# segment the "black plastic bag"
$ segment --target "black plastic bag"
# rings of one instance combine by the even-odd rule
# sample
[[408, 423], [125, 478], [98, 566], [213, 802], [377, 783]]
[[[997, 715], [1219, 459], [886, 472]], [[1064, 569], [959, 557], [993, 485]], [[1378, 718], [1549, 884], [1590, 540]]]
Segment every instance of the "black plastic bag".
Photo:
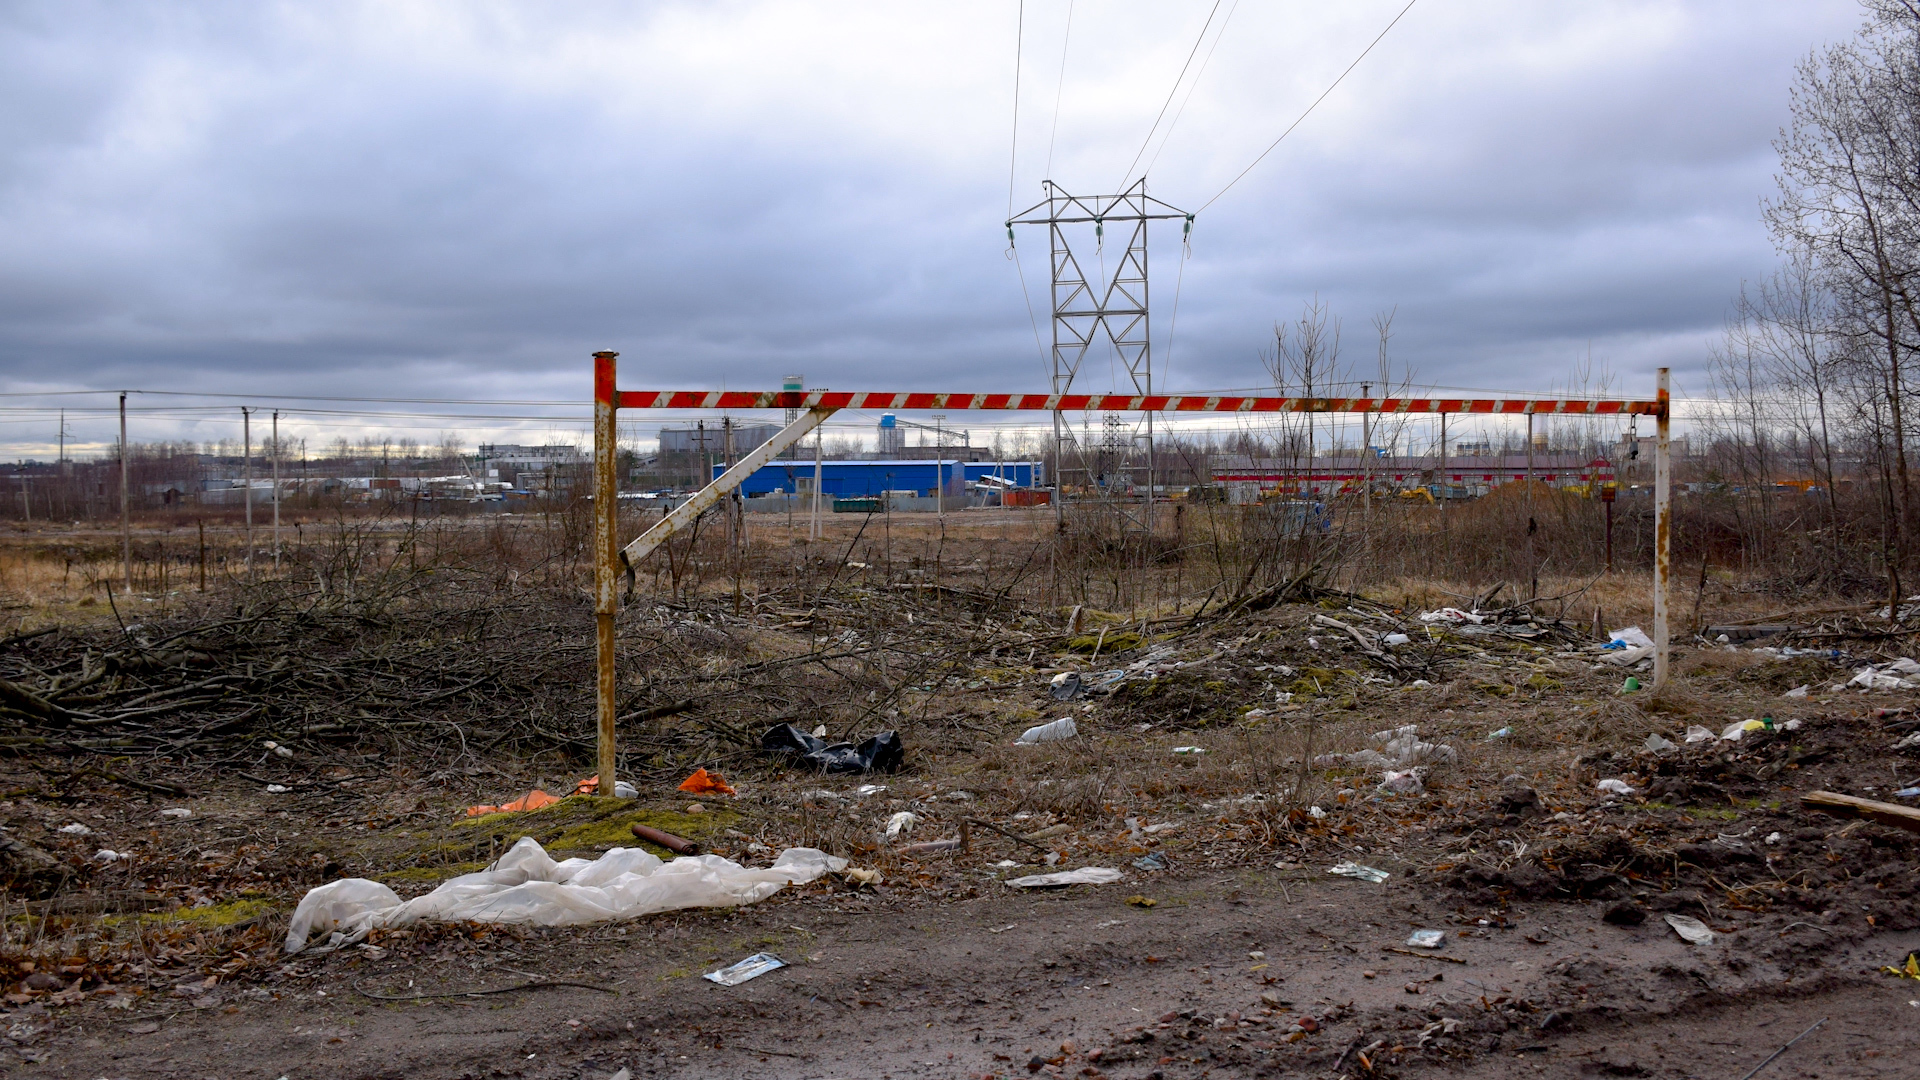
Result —
[[856, 745], [844, 742], [830, 744], [789, 724], [779, 724], [767, 730], [760, 741], [763, 752], [791, 754], [800, 761], [830, 773], [895, 772], [904, 761], [904, 747], [896, 731], [885, 730]]

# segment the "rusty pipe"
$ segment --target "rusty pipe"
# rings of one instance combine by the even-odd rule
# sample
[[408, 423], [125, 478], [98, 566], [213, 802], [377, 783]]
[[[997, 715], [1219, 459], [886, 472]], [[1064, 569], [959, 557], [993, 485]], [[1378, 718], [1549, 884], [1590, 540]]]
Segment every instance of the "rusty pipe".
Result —
[[699, 845], [682, 837], [638, 823], [633, 823], [630, 830], [636, 837], [664, 848], [678, 855], [696, 855], [700, 853]]

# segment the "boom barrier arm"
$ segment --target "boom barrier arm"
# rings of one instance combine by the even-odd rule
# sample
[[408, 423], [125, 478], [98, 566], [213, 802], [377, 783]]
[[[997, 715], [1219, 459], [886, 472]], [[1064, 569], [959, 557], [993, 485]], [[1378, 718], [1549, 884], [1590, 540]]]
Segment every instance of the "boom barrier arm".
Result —
[[[1655, 692], [1664, 687], [1668, 676], [1668, 589], [1671, 572], [1671, 474], [1669, 444], [1670, 405], [1668, 368], [1659, 369], [1655, 400], [1366, 398], [1196, 395], [861, 393], [816, 390], [796, 392], [619, 391], [615, 382], [615, 352], [595, 353], [595, 610], [597, 629], [597, 694], [599, 793], [609, 795], [614, 791], [616, 702], [614, 617], [618, 607], [618, 577], [716, 503], [774, 457], [802, 439], [840, 409], [916, 410], [1077, 411], [1196, 413], [1397, 413], [1507, 415], [1644, 415], [1656, 418], [1654, 565]], [[616, 411], [622, 409], [805, 409], [801, 416], [622, 549], [617, 541]]]

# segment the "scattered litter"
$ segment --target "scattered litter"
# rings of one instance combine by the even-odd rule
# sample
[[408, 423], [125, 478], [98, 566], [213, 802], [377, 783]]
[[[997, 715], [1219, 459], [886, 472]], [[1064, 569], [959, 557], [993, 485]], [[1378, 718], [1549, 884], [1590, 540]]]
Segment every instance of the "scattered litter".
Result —
[[1165, 855], [1160, 852], [1153, 852], [1132, 861], [1132, 865], [1137, 869], [1144, 871], [1158, 871], [1167, 869], [1170, 865]]
[[632, 783], [616, 779], [614, 797], [620, 799], [636, 799], [638, 795], [638, 790]]
[[1494, 739], [1509, 738], [1514, 734], [1512, 727], [1509, 725], [1488, 734], [1486, 738], [1490, 740]]
[[860, 798], [865, 798], [884, 792], [888, 789], [887, 785], [865, 784], [854, 789], [854, 796]]
[[1602, 659], [1606, 663], [1621, 667], [1631, 666], [1651, 657], [1654, 651], [1651, 647], [1636, 647], [1622, 649], [1615, 651], [1610, 650]]
[[312, 933], [329, 933], [328, 949], [356, 943], [372, 930], [424, 921], [526, 923], [554, 926], [612, 921], [683, 908], [736, 906], [758, 902], [787, 886], [810, 882], [828, 872], [846, 870], [847, 861], [808, 847], [784, 850], [769, 869], [749, 869], [713, 854], [664, 861], [640, 848], [613, 848], [596, 860], [574, 858], [556, 863], [535, 840], [522, 838], [487, 870], [453, 877], [428, 894], [404, 902], [386, 885], [359, 878], [337, 880], [308, 891], [292, 916], [284, 946], [288, 955], [302, 951]]
[[285, 785], [277, 784], [267, 784], [264, 790], [267, 794], [284, 794], [289, 792], [293, 789]]
[[1920, 688], [1920, 664], [1907, 656], [1878, 665], [1868, 665], [1857, 669], [1854, 675], [1845, 685], [1868, 690], [1885, 690]]
[[1747, 732], [1773, 730], [1771, 720], [1756, 720], [1750, 719], [1729, 724], [1721, 733], [1719, 739], [1724, 740], [1739, 741]]
[[1060, 701], [1070, 701], [1079, 697], [1084, 692], [1081, 676], [1075, 672], [1062, 672], [1054, 676], [1050, 683], [1049, 692], [1054, 699]]
[[1459, 754], [1451, 745], [1425, 742], [1418, 739], [1418, 724], [1413, 724], [1371, 734], [1369, 740], [1376, 747], [1348, 754], [1317, 755], [1312, 762], [1317, 769], [1345, 766], [1367, 769], [1405, 769], [1416, 764], [1452, 764], [1458, 761]]
[[1409, 636], [1403, 633], [1396, 632], [1385, 635], [1382, 639], [1383, 643], [1390, 645], [1401, 645], [1410, 643], [1411, 640]]
[[111, 862], [131, 859], [131, 854], [115, 852], [111, 849], [103, 848], [96, 852], [93, 859], [104, 862]]
[[271, 740], [266, 740], [263, 745], [266, 749], [283, 758], [292, 758], [295, 752], [290, 748]]
[[1307, 815], [1315, 820], [1323, 820], [1328, 816], [1327, 812], [1317, 805], [1313, 805], [1308, 808]]
[[1406, 945], [1413, 948], [1432, 949], [1438, 949], [1444, 946], [1446, 938], [1445, 930], [1435, 929], [1423, 929], [1414, 931], [1407, 940]]
[[889, 818], [885, 828], [885, 839], [891, 843], [903, 836], [910, 835], [913, 829], [920, 819], [914, 813], [902, 811], [895, 813]]
[[864, 773], [876, 771], [893, 772], [904, 762], [904, 746], [894, 730], [882, 731], [857, 745], [845, 742], [827, 743], [821, 738], [802, 731], [789, 724], [781, 724], [768, 729], [761, 738], [762, 752], [790, 754], [805, 763], [831, 773]]
[[474, 817], [503, 812], [518, 812], [538, 809], [560, 802], [559, 798], [537, 788], [520, 798], [500, 805], [479, 805], [467, 807], [466, 815], [470, 817]]
[[167, 808], [159, 811], [160, 816], [182, 819], [188, 818], [192, 816], [192, 811], [187, 808]]
[[1920, 951], [1912, 951], [1907, 954], [1904, 964], [1897, 966], [1882, 966], [1881, 972], [1905, 978], [1920, 980]]
[[1810, 684], [1805, 684], [1795, 687], [1785, 692], [1782, 697], [1794, 699], [1803, 699], [1808, 697], [1810, 693]]
[[1636, 790], [1620, 779], [1614, 778], [1600, 780], [1597, 785], [1598, 790], [1609, 793], [1624, 796], [1632, 795]]
[[1125, 901], [1128, 905], [1143, 908], [1151, 908], [1157, 905], [1157, 900], [1141, 895], [1138, 894], [1127, 897]]
[[881, 884], [884, 880], [882, 874], [877, 869], [848, 867], [841, 872], [843, 877], [859, 886], [869, 886]]
[[1904, 737], [1892, 745], [1891, 748], [1897, 750], [1906, 749], [1916, 745], [1920, 745], [1920, 732], [1915, 732]]
[[1435, 624], [1439, 623], [1460, 624], [1481, 624], [1485, 622], [1484, 616], [1449, 607], [1421, 614], [1418, 619], [1424, 623]]
[[1178, 755], [1200, 755], [1206, 752], [1204, 748], [1199, 746], [1187, 745], [1189, 746], [1179, 746], [1172, 748], [1171, 753]]
[[771, 953], [757, 953], [727, 967], [708, 973], [702, 976], [707, 980], [723, 986], [736, 986], [759, 976], [789, 965]]
[[1907, 787], [1893, 792], [1894, 797], [1901, 798], [1909, 798], [1920, 797], [1920, 785]]
[[1064, 717], [1055, 721], [1027, 729], [1016, 741], [1016, 745], [1032, 745], [1045, 742], [1069, 740], [1077, 736], [1077, 728], [1072, 717]]
[[1657, 753], [1677, 749], [1676, 744], [1656, 733], [1649, 735], [1642, 745], [1647, 751]]
[[1631, 626], [1624, 629], [1610, 632], [1610, 640], [1604, 648], [1644, 648], [1651, 649], [1655, 647], [1655, 642], [1639, 626]]
[[1700, 725], [1689, 725], [1684, 740], [1688, 744], [1711, 740], [1716, 737], [1710, 729]]
[[71, 823], [56, 830], [60, 833], [69, 835], [82, 836], [92, 835], [93, 830], [84, 824], [76, 823]]
[[1123, 876], [1119, 870], [1090, 866], [1075, 870], [1028, 876], [1008, 880], [1005, 884], [1017, 888], [1052, 888], [1083, 884], [1106, 884], [1120, 880]]
[[1714, 942], [1716, 934], [1702, 922], [1690, 916], [1668, 914], [1663, 917], [1667, 923], [1683, 940], [1695, 945], [1706, 945]]
[[1160, 822], [1145, 826], [1143, 833], [1150, 835], [1176, 830], [1180, 828], [1180, 823], [1176, 822]]
[[1328, 870], [1330, 874], [1376, 883], [1384, 883], [1391, 877], [1389, 872], [1347, 861], [1337, 863]]
[[1640, 680], [1634, 676], [1628, 676], [1623, 681], [1620, 691], [1621, 694], [1639, 692], [1643, 688]]
[[650, 842], [678, 855], [699, 855], [699, 846], [694, 842], [673, 834], [637, 822], [630, 825], [630, 830], [636, 838]]
[[719, 774], [710, 772], [704, 768], [699, 768], [678, 786], [677, 790], [697, 794], [714, 794], [731, 796], [736, 794], [735, 789], [726, 783]]
[[1419, 795], [1425, 793], [1424, 783], [1417, 770], [1396, 771], [1390, 770], [1384, 774], [1383, 782], [1376, 789], [1383, 793], [1402, 795]]

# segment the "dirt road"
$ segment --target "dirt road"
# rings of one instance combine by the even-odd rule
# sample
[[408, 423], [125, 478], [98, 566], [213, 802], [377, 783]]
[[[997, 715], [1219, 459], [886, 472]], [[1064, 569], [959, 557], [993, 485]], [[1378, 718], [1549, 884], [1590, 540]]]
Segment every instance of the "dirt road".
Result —
[[[1447, 890], [1392, 880], [1381, 886], [1302, 871], [1250, 869], [1194, 879], [1135, 873], [1119, 884], [1031, 896], [1004, 889], [960, 905], [800, 890], [744, 911], [686, 913], [624, 927], [426, 939], [289, 962], [261, 984], [128, 1013], [70, 1013], [36, 1033], [31, 1009], [13, 1014], [10, 1036], [32, 1058], [15, 1075], [77, 1077], [445, 1077], [605, 1078], [626, 1067], [635, 1076], [810, 1078], [1068, 1075], [1139, 1077], [1376, 1075], [1740, 1077], [1817, 1019], [1827, 1022], [1771, 1066], [1770, 1076], [1911, 1077], [1920, 1051], [1920, 983], [1874, 974], [1876, 966], [1920, 946], [1920, 932], [1880, 933], [1843, 914], [1826, 923], [1756, 914], [1707, 947], [1686, 945], [1658, 918], [1630, 928], [1603, 922], [1601, 903], [1547, 903], [1476, 912]], [[793, 965], [732, 989], [705, 982], [698, 974], [762, 949]], [[369, 998], [496, 988], [534, 980], [588, 982], [615, 992], [569, 987], [390, 1003]], [[1413, 928], [1445, 929], [1448, 943], [1431, 956], [1399, 952]]]

